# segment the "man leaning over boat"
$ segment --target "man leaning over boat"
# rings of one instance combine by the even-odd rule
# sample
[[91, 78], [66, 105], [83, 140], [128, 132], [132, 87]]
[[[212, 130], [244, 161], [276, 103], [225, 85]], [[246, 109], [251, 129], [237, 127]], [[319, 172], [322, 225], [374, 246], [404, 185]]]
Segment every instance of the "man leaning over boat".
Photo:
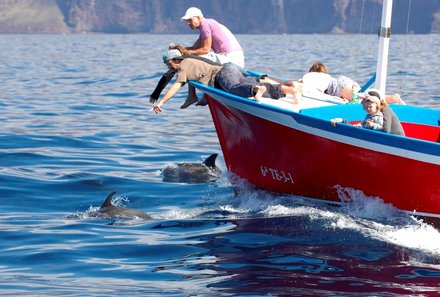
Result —
[[197, 81], [206, 85], [218, 88], [230, 93], [238, 96], [252, 98], [257, 102], [262, 96], [274, 99], [284, 98], [286, 94], [290, 94], [294, 96], [297, 94], [297, 88], [281, 84], [259, 83], [258, 78], [244, 75], [241, 68], [231, 62], [221, 66], [211, 64], [202, 60], [189, 57], [185, 58], [179, 50], [173, 49], [167, 51], [164, 57], [164, 62], [171, 68], [177, 70], [177, 75], [175, 83], [169, 88], [160, 101], [158, 101], [150, 111], [157, 113], [162, 112], [162, 106], [176, 94], [183, 85], [190, 81]]

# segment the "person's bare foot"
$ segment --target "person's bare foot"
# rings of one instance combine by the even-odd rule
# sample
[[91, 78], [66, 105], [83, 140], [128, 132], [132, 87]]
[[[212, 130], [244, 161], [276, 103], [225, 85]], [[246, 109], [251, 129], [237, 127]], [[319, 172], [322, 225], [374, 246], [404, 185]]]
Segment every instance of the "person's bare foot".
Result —
[[293, 98], [290, 103], [293, 104], [297, 104], [301, 101], [300, 100], [301, 95], [296, 94]]
[[267, 90], [265, 86], [256, 86], [255, 89], [257, 90], [254, 96], [255, 101], [259, 102], [263, 95], [266, 91]]
[[295, 96], [299, 90], [299, 89], [293, 86], [288, 86], [282, 85], [281, 88], [283, 94], [289, 94]]
[[302, 87], [300, 84], [299, 86], [295, 86], [295, 90], [294, 99], [295, 103], [293, 104], [296, 104], [300, 103], [300, 102], [302, 98]]

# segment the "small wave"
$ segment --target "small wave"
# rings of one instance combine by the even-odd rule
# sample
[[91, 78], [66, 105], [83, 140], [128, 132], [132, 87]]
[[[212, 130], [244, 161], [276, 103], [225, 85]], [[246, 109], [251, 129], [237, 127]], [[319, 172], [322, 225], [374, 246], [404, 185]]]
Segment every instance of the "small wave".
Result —
[[100, 207], [96, 207], [90, 206], [87, 210], [83, 211], [77, 211], [76, 213], [67, 215], [66, 214], [66, 218], [71, 219], [87, 220], [88, 219], [95, 218], [97, 217], [93, 215], [98, 211]]
[[414, 221], [414, 223], [406, 226], [396, 226], [377, 223], [372, 223], [369, 231], [368, 229], [370, 235], [387, 242], [394, 244], [394, 245], [406, 248], [425, 252], [434, 256], [440, 256], [440, 232], [432, 226], [420, 221]]
[[128, 97], [137, 97], [141, 94], [133, 92], [132, 92], [127, 92], [123, 93], [106, 93], [102, 94], [102, 96], [107, 97], [119, 97], [123, 98]]
[[182, 209], [174, 207], [166, 208], [163, 212], [152, 214], [153, 219], [170, 220], [178, 220], [191, 219], [199, 216], [207, 211], [208, 210], [204, 208], [186, 209]]
[[74, 83], [72, 84], [75, 85], [85, 85], [102, 84], [110, 84], [115, 82], [117, 81], [113, 79], [101, 78], [96, 78], [98, 79], [93, 79], [85, 80]]

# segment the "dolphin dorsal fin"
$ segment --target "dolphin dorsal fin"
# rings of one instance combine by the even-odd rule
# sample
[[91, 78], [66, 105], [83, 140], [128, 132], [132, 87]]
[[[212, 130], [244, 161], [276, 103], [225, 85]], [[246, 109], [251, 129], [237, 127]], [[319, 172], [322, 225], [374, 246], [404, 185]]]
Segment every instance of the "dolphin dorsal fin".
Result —
[[112, 202], [112, 198], [116, 192], [114, 191], [115, 192], [111, 192], [107, 197], [101, 207], [101, 208], [110, 207], [108, 206], [113, 206]]
[[215, 168], [216, 167], [215, 163], [216, 157], [217, 159], [218, 153], [217, 155], [216, 153], [211, 155], [203, 162], [207, 167], [211, 168]]

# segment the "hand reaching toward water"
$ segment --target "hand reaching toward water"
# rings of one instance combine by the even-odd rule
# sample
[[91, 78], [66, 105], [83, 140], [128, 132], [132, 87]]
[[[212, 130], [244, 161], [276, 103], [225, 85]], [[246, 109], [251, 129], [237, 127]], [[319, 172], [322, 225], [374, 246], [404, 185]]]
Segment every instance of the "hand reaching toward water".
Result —
[[161, 113], [163, 111], [161, 107], [159, 105], [155, 105], [155, 106], [152, 107], [154, 108], [149, 109], [149, 111], [154, 112], [157, 114]]

